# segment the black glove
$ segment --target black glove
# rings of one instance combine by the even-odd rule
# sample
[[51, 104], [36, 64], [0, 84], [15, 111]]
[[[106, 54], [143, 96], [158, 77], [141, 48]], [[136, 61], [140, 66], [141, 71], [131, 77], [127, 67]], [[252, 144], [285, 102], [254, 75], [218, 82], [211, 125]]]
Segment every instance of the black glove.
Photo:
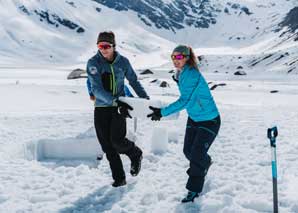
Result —
[[151, 120], [154, 121], [159, 121], [161, 118], [162, 117], [161, 113], [161, 109], [159, 108], [154, 107], [150, 106], [149, 105], [149, 109], [150, 109], [154, 112], [152, 113], [147, 115], [148, 118], [151, 117]]
[[123, 117], [127, 118], [127, 117], [131, 118], [133, 117], [129, 114], [129, 110], [133, 110], [133, 107], [132, 107], [128, 104], [119, 100], [116, 101], [116, 102], [118, 105], [118, 109], [119, 115], [120, 113]]

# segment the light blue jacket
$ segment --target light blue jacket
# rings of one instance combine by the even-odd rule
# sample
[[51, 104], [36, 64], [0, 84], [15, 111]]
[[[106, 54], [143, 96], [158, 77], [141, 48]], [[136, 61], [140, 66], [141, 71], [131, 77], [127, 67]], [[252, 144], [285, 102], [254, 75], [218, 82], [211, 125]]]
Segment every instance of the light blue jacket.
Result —
[[161, 109], [162, 116], [166, 116], [179, 111], [186, 109], [188, 114], [190, 118], [196, 122], [201, 121], [211, 120], [219, 115], [219, 113], [207, 83], [202, 75], [199, 71], [194, 68], [192, 68], [187, 65], [186, 64], [183, 68], [179, 77], [178, 88], [179, 86], [180, 95], [179, 99], [166, 107]]
[[[121, 96], [125, 96], [124, 85], [124, 79], [126, 78], [131, 86], [139, 97], [149, 99], [149, 97], [140, 83], [137, 78], [137, 76], [132, 67], [129, 61], [126, 57], [122, 56], [117, 52], [115, 52], [116, 56], [113, 63], [109, 63], [99, 52], [94, 56], [88, 60], [87, 66], [87, 70], [88, 78], [91, 84], [91, 88], [90, 92], [95, 96], [95, 107], [103, 107], [116, 106], [115, 101]], [[101, 77], [104, 72], [111, 73], [113, 78], [112, 83], [113, 87], [111, 92], [105, 90], [102, 83]]]

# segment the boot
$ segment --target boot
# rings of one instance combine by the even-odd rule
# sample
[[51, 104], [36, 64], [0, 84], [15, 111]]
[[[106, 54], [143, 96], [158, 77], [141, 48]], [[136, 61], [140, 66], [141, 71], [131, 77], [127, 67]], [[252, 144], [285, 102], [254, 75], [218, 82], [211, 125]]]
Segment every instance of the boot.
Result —
[[130, 172], [132, 176], [137, 176], [139, 173], [141, 169], [141, 162], [143, 158], [142, 156], [142, 152], [139, 156], [131, 160], [131, 167]]
[[182, 203], [193, 202], [195, 201], [193, 200], [197, 197], [199, 197], [199, 193], [197, 192], [188, 191], [187, 195], [186, 196], [186, 197], [181, 200]]
[[124, 179], [122, 180], [115, 180], [112, 185], [114, 187], [119, 187], [125, 185], [126, 185], [126, 180]]

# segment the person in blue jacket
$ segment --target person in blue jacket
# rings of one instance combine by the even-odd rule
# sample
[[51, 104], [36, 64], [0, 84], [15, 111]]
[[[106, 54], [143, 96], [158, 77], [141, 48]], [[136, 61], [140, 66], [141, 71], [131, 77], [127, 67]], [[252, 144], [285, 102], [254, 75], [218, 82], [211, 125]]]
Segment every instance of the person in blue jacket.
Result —
[[195, 55], [194, 54], [192, 48], [184, 45], [178, 45], [173, 51], [171, 57], [174, 65], [177, 69], [176, 76], [173, 77], [177, 82], [180, 93], [179, 99], [163, 108], [148, 107], [154, 112], [146, 116], [154, 120], [159, 120], [163, 117], [182, 110], [186, 109], [188, 116], [183, 151], [186, 157], [190, 162], [190, 166], [187, 172], [189, 177], [186, 186], [188, 192], [186, 196], [182, 201], [183, 203], [193, 201], [202, 191], [205, 179], [205, 177], [212, 162], [211, 158], [207, 152], [218, 134], [221, 122], [219, 112], [210, 91], [207, 83], [198, 68]]
[[109, 162], [114, 182], [111, 186], [118, 187], [126, 184], [126, 178], [120, 154], [125, 154], [130, 158], [131, 162], [130, 172], [132, 176], [137, 176], [141, 168], [142, 150], [131, 141], [126, 138], [126, 118], [131, 117], [128, 110], [132, 110], [132, 107], [125, 103], [119, 100], [119, 96], [125, 96], [125, 92], [124, 79], [126, 78], [131, 86], [139, 97], [149, 99], [149, 97], [137, 78], [137, 76], [127, 58], [119, 54], [115, 49], [116, 45], [114, 32], [101, 32], [98, 36], [97, 43], [98, 53], [88, 60], [87, 69], [88, 79], [90, 83], [90, 90], [89, 94], [94, 97], [95, 110], [94, 111], [94, 123], [98, 140]]

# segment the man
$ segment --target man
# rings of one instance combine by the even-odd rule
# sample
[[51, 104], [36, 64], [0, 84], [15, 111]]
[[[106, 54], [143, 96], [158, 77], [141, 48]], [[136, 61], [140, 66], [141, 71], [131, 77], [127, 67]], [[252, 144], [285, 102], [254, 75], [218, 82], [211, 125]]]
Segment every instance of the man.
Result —
[[102, 148], [105, 153], [110, 165], [114, 181], [112, 186], [117, 187], [122, 186], [126, 184], [126, 179], [120, 154], [125, 154], [131, 159], [131, 167], [130, 172], [132, 176], [137, 176], [141, 168], [142, 152], [134, 143], [126, 138], [126, 117], [131, 117], [128, 110], [132, 110], [132, 107], [125, 103], [117, 99], [121, 96], [125, 96], [124, 87], [124, 79], [126, 78], [139, 97], [149, 99], [149, 97], [140, 83], [128, 59], [118, 53], [115, 49], [116, 46], [114, 32], [102, 32], [98, 34], [97, 45], [99, 50], [96, 55], [89, 59], [87, 66], [87, 72], [91, 87], [91, 94], [93, 94], [95, 98], [94, 122], [97, 136]]

